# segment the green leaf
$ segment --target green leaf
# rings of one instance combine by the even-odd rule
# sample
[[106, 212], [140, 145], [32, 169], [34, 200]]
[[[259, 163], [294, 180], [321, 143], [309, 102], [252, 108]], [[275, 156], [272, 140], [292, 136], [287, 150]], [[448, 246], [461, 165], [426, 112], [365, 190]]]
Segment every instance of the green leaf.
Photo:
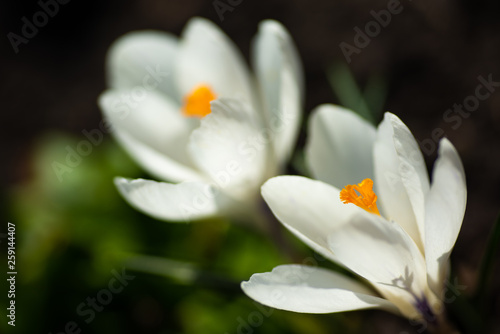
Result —
[[375, 121], [381, 119], [382, 114], [384, 110], [384, 107], [387, 94], [387, 84], [383, 77], [379, 75], [372, 75], [369, 79], [366, 85], [364, 92], [364, 100], [366, 101], [366, 105], [368, 106]]
[[364, 92], [359, 88], [354, 77], [348, 67], [343, 63], [336, 63], [329, 68], [328, 73], [328, 79], [334, 92], [338, 97], [340, 104], [354, 111], [373, 124], [376, 124], [380, 117], [384, 104], [387, 89], [386, 84], [381, 76], [375, 75], [369, 78]]
[[474, 300], [479, 307], [484, 307], [485, 300], [487, 296], [487, 290], [491, 277], [491, 273], [493, 268], [495, 264], [495, 255], [498, 250], [500, 242], [500, 213], [492, 228], [487, 245], [486, 244], [485, 252], [482, 259], [478, 279], [478, 283], [475, 295]]

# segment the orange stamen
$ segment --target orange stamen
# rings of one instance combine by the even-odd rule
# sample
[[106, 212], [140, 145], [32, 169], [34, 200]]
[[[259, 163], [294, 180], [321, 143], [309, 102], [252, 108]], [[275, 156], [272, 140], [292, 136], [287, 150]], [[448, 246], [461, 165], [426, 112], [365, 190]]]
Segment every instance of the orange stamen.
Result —
[[195, 117], [202, 118], [211, 113], [210, 101], [215, 100], [217, 96], [212, 90], [210, 86], [204, 84], [197, 86], [188, 94], [184, 98], [184, 105], [182, 109], [183, 115], [187, 117]]
[[341, 190], [340, 195], [340, 200], [345, 204], [351, 203], [356, 205], [361, 208], [369, 212], [380, 216], [376, 203], [377, 197], [373, 191], [373, 182], [371, 179], [367, 178], [357, 185], [347, 185]]

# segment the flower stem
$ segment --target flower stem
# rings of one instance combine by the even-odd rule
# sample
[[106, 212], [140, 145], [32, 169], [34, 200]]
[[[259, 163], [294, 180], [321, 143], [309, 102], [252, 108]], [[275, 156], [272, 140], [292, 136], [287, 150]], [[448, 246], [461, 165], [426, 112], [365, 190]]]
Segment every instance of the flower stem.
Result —
[[128, 254], [122, 258], [124, 265], [131, 270], [167, 277], [183, 285], [201, 286], [218, 290], [223, 290], [233, 294], [233, 292], [240, 293], [240, 284], [224, 277], [202, 270], [194, 264], [186, 262], [160, 257], [137, 254]]
[[432, 329], [429, 329], [429, 332], [435, 334], [460, 334], [460, 332], [453, 327], [448, 321], [441, 321], [439, 326]]

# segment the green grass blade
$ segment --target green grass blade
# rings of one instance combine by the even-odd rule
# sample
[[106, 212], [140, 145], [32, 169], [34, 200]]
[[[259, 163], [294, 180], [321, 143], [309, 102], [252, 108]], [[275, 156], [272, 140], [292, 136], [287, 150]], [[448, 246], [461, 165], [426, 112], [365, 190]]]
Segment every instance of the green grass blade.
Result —
[[500, 243], [500, 214], [499, 214], [492, 228], [487, 245], [486, 244], [485, 252], [482, 259], [478, 278], [478, 283], [474, 299], [478, 306], [484, 307], [484, 302], [485, 302], [487, 290], [492, 270], [495, 264], [495, 254], [497, 253]]
[[374, 120], [379, 121], [382, 117], [384, 111], [385, 102], [387, 95], [387, 84], [383, 77], [379, 75], [372, 75], [369, 79], [366, 85], [364, 92], [364, 98]]
[[368, 107], [362, 94], [349, 68], [344, 63], [339, 63], [330, 67], [328, 71], [328, 79], [333, 90], [340, 102], [340, 104], [358, 113], [362, 117], [374, 124], [375, 120], [372, 113]]

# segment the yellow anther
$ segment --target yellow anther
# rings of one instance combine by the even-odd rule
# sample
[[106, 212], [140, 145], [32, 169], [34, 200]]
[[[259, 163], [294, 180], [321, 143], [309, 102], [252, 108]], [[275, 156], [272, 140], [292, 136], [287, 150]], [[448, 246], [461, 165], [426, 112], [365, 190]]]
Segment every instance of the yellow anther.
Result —
[[357, 185], [347, 185], [341, 190], [340, 195], [340, 200], [345, 204], [352, 203], [365, 210], [371, 213], [375, 214], [380, 215], [376, 203], [377, 197], [373, 190], [373, 182], [371, 179], [367, 178]]
[[216, 94], [212, 91], [211, 87], [205, 84], [197, 86], [188, 94], [184, 98], [184, 105], [182, 109], [183, 115], [187, 117], [195, 117], [202, 118], [211, 113], [210, 102], [217, 98]]

